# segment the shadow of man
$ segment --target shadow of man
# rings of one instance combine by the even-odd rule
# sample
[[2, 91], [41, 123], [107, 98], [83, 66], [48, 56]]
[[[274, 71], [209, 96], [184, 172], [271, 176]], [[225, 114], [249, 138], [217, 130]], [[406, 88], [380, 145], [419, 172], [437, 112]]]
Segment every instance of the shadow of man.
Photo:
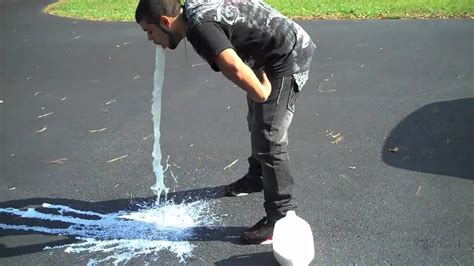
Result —
[[462, 99], [429, 104], [417, 110], [404, 119], [392, 130], [383, 146], [382, 159], [387, 164], [399, 168], [415, 171], [463, 178], [473, 180], [474, 176], [474, 98]]

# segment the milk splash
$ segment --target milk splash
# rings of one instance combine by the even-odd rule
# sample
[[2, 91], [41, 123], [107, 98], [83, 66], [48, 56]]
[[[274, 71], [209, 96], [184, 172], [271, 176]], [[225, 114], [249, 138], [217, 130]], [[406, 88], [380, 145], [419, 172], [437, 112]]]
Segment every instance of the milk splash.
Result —
[[82, 242], [58, 246], [44, 248], [49, 249], [65, 248], [66, 253], [82, 253], [86, 255], [95, 254], [96, 258], [90, 260], [88, 264], [93, 264], [111, 262], [115, 264], [128, 262], [133, 258], [148, 255], [155, 262], [158, 258], [158, 252], [168, 250], [175, 253], [181, 263], [191, 256], [194, 245], [189, 242], [194, 236], [193, 227], [212, 227], [219, 220], [214, 216], [210, 214], [210, 205], [202, 200], [197, 202], [176, 204], [170, 202], [160, 205], [154, 203], [148, 206], [142, 205], [138, 211], [130, 212], [125, 211], [103, 214], [98, 212], [77, 210], [68, 206], [60, 205], [42, 204], [42, 208], [29, 208], [25, 210], [13, 208], [0, 208], [0, 213], [34, 222], [49, 221], [71, 224], [67, 227], [61, 226], [54, 228], [43, 226], [36, 226], [0, 223], [0, 229], [7, 230], [30, 231], [48, 234], [68, 236], [72, 237]]
[[[0, 214], [24, 219], [35, 222], [49, 221], [67, 223], [68, 227], [61, 226], [57, 228], [38, 226], [0, 223], [0, 229], [7, 230], [30, 231], [48, 234], [68, 236], [76, 239], [81, 243], [77, 243], [45, 248], [50, 249], [65, 248], [66, 253], [83, 253], [88, 255], [93, 254], [97, 257], [89, 261], [89, 265], [112, 262], [115, 264], [128, 262], [133, 258], [140, 256], [146, 256], [156, 261], [158, 257], [158, 252], [165, 250], [172, 252], [178, 257], [180, 262], [184, 263], [187, 258], [192, 256], [192, 251], [195, 246], [189, 242], [195, 235], [196, 227], [211, 228], [218, 222], [218, 218], [210, 212], [210, 204], [206, 201], [197, 201], [190, 203], [175, 204], [173, 201], [159, 202], [161, 194], [167, 195], [169, 189], [164, 186], [164, 173], [168, 169], [163, 169], [161, 164], [160, 129], [161, 107], [161, 95], [164, 78], [165, 54], [162, 48], [157, 47], [156, 52], [152, 109], [154, 129], [153, 168], [156, 178], [156, 183], [151, 188], [157, 197], [157, 201], [150, 205], [140, 205], [138, 211], [121, 211], [104, 214], [98, 212], [78, 210], [67, 206], [44, 203], [41, 208], [29, 208], [25, 210], [14, 208], [0, 208]], [[51, 214], [52, 210], [56, 214]], [[43, 212], [45, 208], [47, 213]]]
[[155, 67], [154, 78], [154, 82], [152, 110], [154, 130], [154, 144], [152, 156], [153, 156], [153, 170], [155, 174], [156, 180], [155, 184], [151, 188], [155, 195], [157, 195], [157, 202], [159, 202], [160, 197], [162, 194], [167, 195], [169, 188], [166, 188], [164, 184], [164, 171], [161, 162], [162, 158], [160, 142], [161, 101], [162, 89], [164, 79], [165, 61], [165, 52], [161, 47], [157, 46], [156, 49]]

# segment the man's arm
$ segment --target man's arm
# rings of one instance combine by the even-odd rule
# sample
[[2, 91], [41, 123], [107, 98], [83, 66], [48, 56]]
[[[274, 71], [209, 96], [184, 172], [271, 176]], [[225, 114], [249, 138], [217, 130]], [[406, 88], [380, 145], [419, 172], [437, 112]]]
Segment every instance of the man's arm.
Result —
[[271, 92], [271, 84], [265, 73], [263, 73], [260, 81], [255, 74], [241, 59], [236, 53], [234, 49], [229, 48], [222, 51], [215, 57], [214, 62], [219, 68], [222, 73], [231, 81], [248, 93], [251, 99], [257, 102], [265, 102], [268, 98]]

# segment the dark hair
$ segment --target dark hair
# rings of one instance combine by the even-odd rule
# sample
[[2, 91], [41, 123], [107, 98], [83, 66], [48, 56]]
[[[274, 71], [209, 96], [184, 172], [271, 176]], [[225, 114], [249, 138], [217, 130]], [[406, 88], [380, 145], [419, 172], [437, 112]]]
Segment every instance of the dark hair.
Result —
[[181, 8], [180, 0], [140, 0], [140, 1], [136, 9], [135, 17], [137, 24], [144, 20], [148, 23], [159, 25], [161, 16], [178, 16]]

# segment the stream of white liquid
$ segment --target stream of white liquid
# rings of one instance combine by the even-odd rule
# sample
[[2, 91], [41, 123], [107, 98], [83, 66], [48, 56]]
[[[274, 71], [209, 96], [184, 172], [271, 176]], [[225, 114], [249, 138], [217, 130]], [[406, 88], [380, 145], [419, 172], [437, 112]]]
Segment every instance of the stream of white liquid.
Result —
[[157, 195], [157, 203], [160, 199], [160, 196], [164, 195], [166, 198], [169, 188], [165, 188], [164, 181], [164, 173], [163, 168], [161, 163], [162, 157], [160, 141], [161, 104], [162, 86], [163, 88], [165, 65], [165, 51], [159, 46], [157, 46], [156, 51], [155, 67], [154, 78], [154, 82], [152, 110], [154, 131], [154, 143], [152, 157], [153, 155], [153, 170], [155, 174], [156, 182], [151, 188], [155, 195]]
[[[66, 236], [77, 239], [79, 243], [74, 243], [45, 249], [65, 248], [64, 252], [82, 254], [89, 257], [88, 265], [118, 263], [128, 264], [133, 259], [142, 259], [146, 261], [157, 261], [159, 252], [167, 250], [175, 254], [181, 263], [185, 263], [186, 259], [192, 256], [192, 250], [196, 246], [190, 243], [196, 227], [211, 227], [217, 224], [218, 219], [211, 211], [209, 201], [200, 201], [177, 204], [171, 201], [159, 202], [160, 196], [167, 194], [168, 190], [164, 184], [164, 172], [161, 162], [162, 157], [160, 139], [161, 97], [164, 78], [165, 62], [165, 53], [159, 46], [156, 50], [156, 64], [155, 68], [152, 110], [154, 131], [153, 168], [156, 178], [156, 183], [151, 187], [157, 198], [156, 203], [140, 206], [139, 211], [121, 211], [109, 213], [102, 213], [75, 209], [69, 206], [44, 203], [41, 208], [0, 208], [0, 214], [10, 216], [20, 220], [11, 224], [0, 221], [0, 229], [35, 232], [39, 233]], [[44, 222], [52, 221], [68, 224], [67, 228], [62, 226], [57, 227], [45, 226]], [[44, 209], [57, 212], [54, 214], [43, 211]], [[24, 224], [18, 221], [26, 220]]]

